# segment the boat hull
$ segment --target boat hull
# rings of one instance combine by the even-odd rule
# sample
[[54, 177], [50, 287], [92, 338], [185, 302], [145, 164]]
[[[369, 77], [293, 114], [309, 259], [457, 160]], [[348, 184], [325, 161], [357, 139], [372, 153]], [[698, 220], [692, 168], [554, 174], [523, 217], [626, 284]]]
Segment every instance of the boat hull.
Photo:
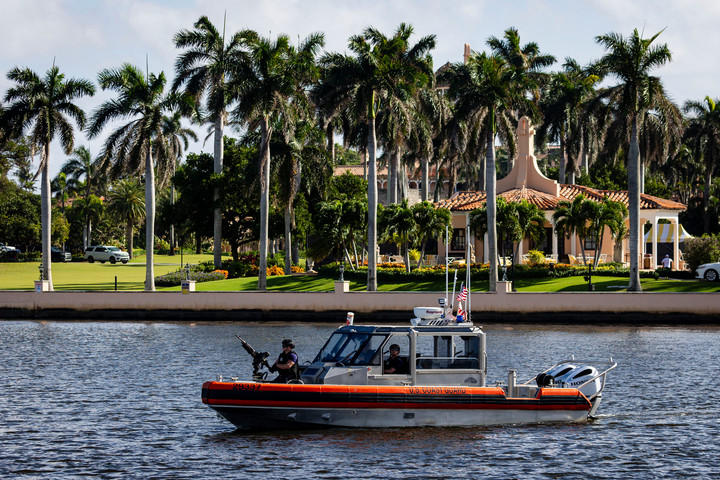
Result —
[[585, 422], [588, 418], [592, 403], [576, 389], [545, 388], [537, 390], [537, 396], [530, 398], [513, 398], [507, 396], [501, 387], [479, 387], [365, 386], [274, 384], [247, 382], [207, 382], [203, 385], [202, 400], [238, 428], [247, 429], [340, 427], [366, 427], [474, 426], [510, 424], [530, 424], [556, 422]]

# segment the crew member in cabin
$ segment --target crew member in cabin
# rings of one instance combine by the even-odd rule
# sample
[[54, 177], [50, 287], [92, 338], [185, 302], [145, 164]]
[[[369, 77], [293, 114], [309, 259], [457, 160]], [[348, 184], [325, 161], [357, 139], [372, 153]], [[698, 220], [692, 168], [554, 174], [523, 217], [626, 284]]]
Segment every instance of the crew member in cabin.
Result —
[[389, 374], [405, 374], [409, 373], [409, 370], [407, 362], [405, 358], [399, 356], [400, 352], [400, 348], [398, 344], [392, 344], [389, 349], [390, 355], [384, 362], [384, 373]]
[[291, 339], [284, 339], [282, 342], [282, 352], [278, 357], [277, 361], [271, 366], [270, 371], [278, 373], [278, 377], [271, 382], [275, 383], [286, 383], [290, 380], [299, 379], [298, 360], [298, 356], [294, 350], [295, 346]]

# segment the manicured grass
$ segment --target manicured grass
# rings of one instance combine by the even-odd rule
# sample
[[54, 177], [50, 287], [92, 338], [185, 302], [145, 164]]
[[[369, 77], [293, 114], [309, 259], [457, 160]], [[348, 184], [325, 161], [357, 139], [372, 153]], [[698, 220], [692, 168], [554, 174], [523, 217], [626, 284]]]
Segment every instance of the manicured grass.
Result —
[[[140, 256], [132, 259], [128, 264], [117, 263], [113, 265], [108, 262], [104, 263], [96, 262], [92, 264], [85, 262], [52, 263], [52, 273], [54, 289], [59, 291], [76, 290], [114, 290], [117, 276], [117, 290], [131, 291], [144, 289], [145, 274], [145, 256]], [[10, 263], [0, 263], [0, 290], [32, 290], [35, 282], [39, 277], [39, 268], [40, 262], [12, 262]], [[175, 271], [181, 266], [180, 255], [171, 256], [165, 255], [155, 255], [154, 262], [154, 272], [156, 276]], [[212, 260], [212, 255], [182, 255], [183, 263], [193, 264], [202, 261]]]
[[[117, 276], [117, 290], [144, 290], [145, 268], [145, 256], [132, 259], [128, 265], [78, 262], [52, 264], [54, 288], [59, 291], [87, 291], [114, 290]], [[0, 290], [32, 290], [39, 273], [38, 268], [39, 262], [26, 263], [0, 263]], [[334, 291], [334, 280], [311, 275], [268, 276], [268, 291]], [[587, 282], [580, 276], [555, 279], [518, 279], [515, 284], [516, 290], [522, 292], [588, 292]], [[644, 292], [720, 292], [720, 282], [711, 283], [693, 280], [662, 280], [642, 279], [642, 287]], [[196, 284], [196, 291], [237, 291], [257, 289], [257, 276]], [[379, 282], [379, 291], [426, 291], [441, 292], [445, 290], [444, 278], [436, 281], [420, 282]], [[628, 281], [626, 277], [613, 277], [596, 276], [592, 279], [596, 292], [625, 291]], [[181, 266], [180, 256], [155, 255], [155, 276], [175, 271]], [[212, 255], [182, 255], [183, 263], [195, 264], [199, 262], [212, 260]], [[472, 291], [488, 291], [488, 281], [473, 281]], [[353, 281], [350, 285], [351, 291], [365, 291], [366, 283]], [[160, 291], [180, 291], [180, 286], [156, 289]]]

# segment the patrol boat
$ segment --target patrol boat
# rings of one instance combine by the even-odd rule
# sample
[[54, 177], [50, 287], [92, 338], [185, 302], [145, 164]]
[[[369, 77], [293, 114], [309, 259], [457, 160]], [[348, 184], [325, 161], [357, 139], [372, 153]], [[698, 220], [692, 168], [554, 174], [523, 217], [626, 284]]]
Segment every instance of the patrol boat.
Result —
[[[269, 383], [264, 368], [268, 354], [254, 351], [248, 344], [245, 349], [253, 355], [254, 374], [252, 381], [207, 381], [202, 388], [202, 401], [238, 428], [247, 429], [338, 427], [384, 427], [471, 426], [560, 422], [586, 422], [596, 414], [609, 372], [617, 366], [617, 362], [587, 362], [570, 359], [551, 366], [524, 383], [518, 383], [515, 370], [509, 370], [507, 384], [486, 385], [487, 371], [486, 336], [481, 327], [468, 322], [459, 322], [442, 307], [418, 307], [410, 324], [403, 326], [374, 326], [354, 325], [350, 313], [346, 325], [335, 330], [311, 363], [302, 369], [299, 380], [287, 384]], [[385, 373], [383, 366], [392, 344], [398, 344], [407, 367], [404, 372]]]

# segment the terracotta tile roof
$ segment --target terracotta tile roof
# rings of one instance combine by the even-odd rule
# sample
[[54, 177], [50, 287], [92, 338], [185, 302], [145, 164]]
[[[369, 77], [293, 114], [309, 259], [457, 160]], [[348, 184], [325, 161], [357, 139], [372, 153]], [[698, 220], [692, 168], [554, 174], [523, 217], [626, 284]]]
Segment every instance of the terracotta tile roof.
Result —
[[535, 205], [542, 210], [552, 210], [556, 209], [558, 201], [564, 200], [551, 194], [528, 188], [523, 186], [524, 187], [509, 190], [498, 194], [509, 202], [518, 203], [524, 200], [526, 200], [530, 203]]
[[[560, 192], [561, 196], [570, 200], [574, 199], [577, 195], [582, 194], [587, 198], [594, 200], [602, 200], [605, 196], [611, 200], [623, 203], [627, 206], [629, 205], [628, 191], [604, 190], [599, 190], [579, 185], [561, 185]], [[645, 194], [641, 194], [640, 209], [647, 209], [677, 210], [682, 211], [686, 210], [687, 206], [682, 203]]]
[[[513, 189], [499, 193], [498, 196], [505, 198], [508, 201], [518, 203], [524, 199], [546, 211], [555, 210], [559, 201], [572, 201], [577, 195], [582, 194], [590, 200], [599, 201], [606, 197], [614, 201], [618, 201], [628, 205], [628, 196], [627, 191], [600, 190], [580, 185], [560, 185], [560, 197], [551, 194], [524, 187]], [[447, 208], [453, 211], [469, 211], [484, 206], [486, 198], [485, 191], [465, 191], [456, 193], [450, 198], [436, 203], [436, 207]], [[641, 194], [641, 209], [686, 210], [687, 206], [681, 203], [648, 195]]]
[[441, 208], [446, 208], [452, 211], [467, 211], [482, 207], [485, 202], [486, 196], [484, 191], [462, 191], [454, 193], [449, 199], [442, 200], [436, 203], [435, 206]]

